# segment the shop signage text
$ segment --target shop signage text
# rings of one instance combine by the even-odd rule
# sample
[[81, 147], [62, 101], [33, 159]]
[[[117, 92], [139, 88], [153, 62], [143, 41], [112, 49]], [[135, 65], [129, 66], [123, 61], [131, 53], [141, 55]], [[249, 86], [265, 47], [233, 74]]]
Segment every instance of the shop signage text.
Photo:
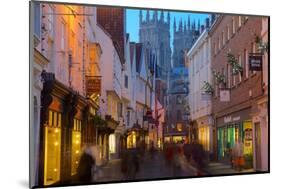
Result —
[[224, 123], [234, 122], [235, 121], [239, 121], [240, 120], [240, 116], [233, 117], [231, 116], [225, 116], [224, 119]]
[[86, 87], [87, 95], [91, 96], [93, 94], [100, 94], [101, 92], [101, 76], [86, 76]]
[[252, 71], [262, 71], [262, 63], [263, 58], [262, 54], [258, 53], [251, 53], [249, 56], [249, 69]]

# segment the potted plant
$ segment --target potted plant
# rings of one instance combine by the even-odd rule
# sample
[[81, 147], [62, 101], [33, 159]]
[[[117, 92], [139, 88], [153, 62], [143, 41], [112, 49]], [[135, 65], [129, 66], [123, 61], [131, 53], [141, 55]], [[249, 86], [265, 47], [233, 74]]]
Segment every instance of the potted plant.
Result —
[[221, 84], [225, 85], [226, 81], [225, 83], [225, 77], [222, 73], [218, 72], [215, 70], [213, 70], [213, 75], [215, 79], [216, 85], [221, 85]]
[[227, 61], [232, 67], [232, 74], [235, 75], [236, 75], [243, 72], [243, 68], [238, 62], [238, 61], [233, 54], [229, 53], [227, 55]]
[[255, 42], [258, 48], [258, 51], [261, 53], [268, 52], [268, 42], [263, 42], [261, 38], [260, 37], [256, 35]]

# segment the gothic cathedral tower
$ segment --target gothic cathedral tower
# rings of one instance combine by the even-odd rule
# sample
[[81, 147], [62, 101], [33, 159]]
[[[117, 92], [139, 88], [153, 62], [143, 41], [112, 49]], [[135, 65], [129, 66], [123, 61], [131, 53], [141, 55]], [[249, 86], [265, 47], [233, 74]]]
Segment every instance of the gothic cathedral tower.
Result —
[[188, 17], [188, 23], [184, 22], [184, 24], [181, 19], [179, 23], [178, 30], [177, 28], [175, 19], [174, 18], [173, 31], [174, 35], [173, 46], [173, 67], [177, 68], [178, 67], [184, 67], [184, 53], [188, 51], [192, 46], [198, 37], [200, 33], [200, 22], [198, 19], [198, 24], [197, 29], [196, 29], [194, 20], [192, 24], [190, 22], [190, 17]]
[[150, 19], [150, 14], [148, 10], [146, 12], [146, 19], [143, 20], [143, 17], [142, 10], [140, 10], [139, 21], [140, 28], [139, 31], [139, 41], [144, 44], [145, 48], [149, 49], [155, 54], [157, 59], [156, 76], [157, 78], [162, 79], [166, 81], [168, 73], [171, 68], [171, 58], [170, 35], [170, 13], [168, 13], [166, 21], [165, 22], [163, 10], [160, 14], [160, 19], [158, 19], [158, 15], [157, 11], [153, 11], [153, 17], [154, 18]]

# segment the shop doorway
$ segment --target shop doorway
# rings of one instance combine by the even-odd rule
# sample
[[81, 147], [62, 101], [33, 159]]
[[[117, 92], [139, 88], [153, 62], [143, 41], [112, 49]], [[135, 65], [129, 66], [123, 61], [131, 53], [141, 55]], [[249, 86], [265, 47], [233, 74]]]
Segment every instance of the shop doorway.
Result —
[[255, 123], [255, 142], [256, 158], [256, 170], [261, 170], [261, 132], [260, 123]]

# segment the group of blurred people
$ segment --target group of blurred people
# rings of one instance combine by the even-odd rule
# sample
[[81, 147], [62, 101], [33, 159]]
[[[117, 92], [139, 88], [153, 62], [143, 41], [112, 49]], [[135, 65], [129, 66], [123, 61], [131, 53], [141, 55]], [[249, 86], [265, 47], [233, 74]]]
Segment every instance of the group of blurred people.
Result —
[[172, 170], [173, 174], [173, 176], [181, 176], [181, 173], [188, 173], [192, 176], [204, 175], [204, 169], [206, 165], [207, 157], [202, 145], [196, 142], [190, 143], [187, 142], [189, 141], [183, 141], [176, 143], [172, 142], [170, 143], [166, 143], [164, 146], [164, 152], [166, 161], [166, 165]]
[[[167, 168], [171, 170], [173, 176], [181, 176], [182, 173], [188, 173], [192, 176], [200, 175], [204, 174], [204, 168], [206, 164], [206, 156], [204, 151], [203, 146], [195, 142], [191, 143], [181, 141], [177, 143], [165, 143], [163, 152], [158, 153], [163, 155], [166, 163]], [[155, 159], [155, 157], [158, 151], [152, 141], [148, 147], [144, 143], [140, 143], [136, 148], [126, 149], [122, 149], [120, 156], [121, 162], [120, 166], [120, 170], [115, 171], [120, 171], [123, 175], [124, 180], [131, 180], [136, 179], [137, 175], [140, 170], [141, 162], [147, 161], [148, 158], [152, 163]], [[82, 183], [90, 183], [94, 181], [96, 171], [97, 157], [98, 151], [92, 146], [86, 145], [83, 149], [78, 166], [77, 171], [77, 182]]]

